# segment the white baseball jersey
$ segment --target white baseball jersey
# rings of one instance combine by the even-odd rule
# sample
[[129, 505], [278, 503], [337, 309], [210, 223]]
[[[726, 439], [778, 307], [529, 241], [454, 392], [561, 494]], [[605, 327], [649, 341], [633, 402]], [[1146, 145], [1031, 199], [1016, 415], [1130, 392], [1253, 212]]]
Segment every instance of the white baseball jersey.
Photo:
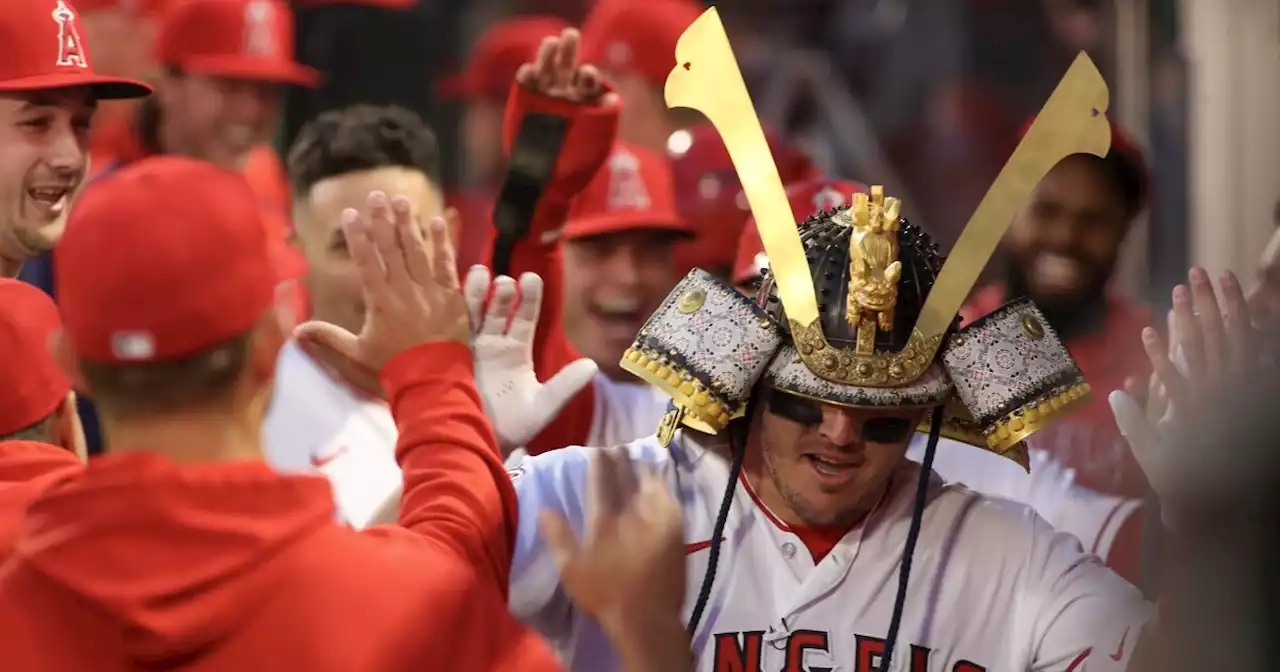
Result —
[[388, 407], [382, 402], [359, 397], [324, 371], [317, 363], [291, 342], [282, 349], [277, 368], [274, 392], [264, 427], [264, 436], [268, 462], [278, 470], [289, 473], [321, 473], [328, 477], [332, 487], [339, 517], [357, 529], [369, 526], [390, 498], [398, 498], [401, 486], [401, 474], [394, 455], [398, 432]]
[[[1025, 505], [944, 483], [933, 473], [894, 660], [894, 669], [915, 672], [1044, 671], [1123, 670], [1150, 608], [1137, 591], [1084, 551], [1073, 536], [1057, 532]], [[815, 565], [801, 539], [760, 505], [744, 478], [735, 488], [710, 600], [693, 642], [699, 669], [705, 672], [816, 671], [870, 672], [877, 670], [895, 599], [899, 570], [920, 468], [907, 461], [879, 506]], [[557, 572], [538, 532], [537, 517], [544, 508], [563, 516], [581, 536], [585, 529], [585, 482], [590, 448], [572, 447], [525, 459], [511, 471], [520, 501], [520, 519], [509, 594], [513, 612], [548, 637], [574, 671], [619, 670], [607, 638], [593, 622], [574, 611], [559, 586]], [[627, 445], [633, 460], [658, 465], [684, 506], [688, 564], [687, 619], [706, 571], [713, 525], [728, 481], [729, 465], [708, 439], [681, 432], [667, 451], [651, 437]], [[945, 440], [938, 450], [975, 450]]]
[[[1058, 530], [1076, 536], [1086, 550], [1106, 559], [1122, 524], [1141, 507], [1142, 501], [1104, 495], [1076, 484], [1074, 471], [1051, 457], [1050, 453], [1034, 448], [1034, 437], [1029, 452], [1031, 468], [1029, 473], [1016, 464], [993, 453], [947, 441], [940, 442], [932, 468], [949, 483], [961, 484], [978, 492], [1028, 504], [1043, 518]], [[926, 441], [916, 440], [908, 451], [908, 458], [922, 462]]]
[[[962, 484], [979, 492], [1026, 503], [1057, 529], [1075, 535], [1087, 550], [1105, 559], [1121, 526], [1141, 505], [1141, 501], [1103, 495], [1077, 485], [1072, 471], [1043, 451], [1035, 449], [1033, 436], [1030, 452], [1032, 467], [1030, 475], [1014, 463], [987, 451], [946, 441], [952, 448], [939, 447], [932, 469], [947, 482]], [[652, 434], [666, 411], [669, 397], [653, 386], [613, 381], [602, 374], [595, 378], [594, 412], [586, 446], [618, 446]], [[907, 456], [919, 463], [923, 458], [925, 441], [917, 440]]]
[[610, 446], [621, 445], [653, 434], [666, 411], [670, 398], [656, 387], [640, 382], [622, 382], [613, 380], [601, 373], [593, 378], [594, 394], [594, 405], [591, 425], [585, 446]]

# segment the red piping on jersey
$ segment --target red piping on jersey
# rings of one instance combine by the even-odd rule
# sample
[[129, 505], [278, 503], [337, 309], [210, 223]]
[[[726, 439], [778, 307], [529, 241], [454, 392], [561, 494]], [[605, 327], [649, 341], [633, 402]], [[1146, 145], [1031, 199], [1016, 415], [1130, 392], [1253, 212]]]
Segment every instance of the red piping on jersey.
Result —
[[1121, 507], [1125, 504], [1124, 499], [1114, 506], [1105, 518], [1103, 524], [1100, 528], [1098, 535], [1095, 539], [1092, 546], [1091, 553], [1097, 556], [1102, 539], [1110, 528], [1112, 521]]
[[1091, 655], [1092, 649], [1090, 648], [1084, 651], [1078, 656], [1072, 662], [1068, 667], [1065, 672], [1075, 672], [1080, 665]]
[[745, 472], [740, 472], [739, 477], [740, 482], [753, 502], [772, 524], [782, 531], [791, 534], [795, 534], [795, 531], [786, 523], [777, 518], [759, 498], [748, 480]]

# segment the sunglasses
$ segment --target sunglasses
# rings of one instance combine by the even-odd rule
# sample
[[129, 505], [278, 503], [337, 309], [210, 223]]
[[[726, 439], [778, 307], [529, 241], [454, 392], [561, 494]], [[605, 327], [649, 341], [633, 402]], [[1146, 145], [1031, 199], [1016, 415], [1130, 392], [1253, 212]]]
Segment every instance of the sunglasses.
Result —
[[[767, 410], [773, 414], [809, 428], [816, 427], [822, 423], [824, 403], [776, 390], [769, 390], [766, 403]], [[887, 444], [901, 443], [907, 440], [915, 430], [917, 423], [910, 418], [889, 416], [877, 416], [866, 419], [863, 423], [860, 435], [863, 441], [874, 443]]]

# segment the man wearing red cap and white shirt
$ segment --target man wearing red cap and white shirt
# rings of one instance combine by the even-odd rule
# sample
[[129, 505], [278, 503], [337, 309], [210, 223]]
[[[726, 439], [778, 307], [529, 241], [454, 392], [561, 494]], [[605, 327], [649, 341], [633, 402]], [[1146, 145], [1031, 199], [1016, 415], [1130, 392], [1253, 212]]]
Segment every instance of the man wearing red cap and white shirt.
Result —
[[466, 171], [464, 188], [447, 196], [448, 203], [460, 212], [460, 228], [455, 234], [458, 243], [459, 267], [467, 267], [481, 262], [490, 232], [489, 222], [494, 204], [494, 195], [501, 186], [506, 167], [502, 144], [502, 130], [504, 105], [520, 65], [533, 60], [543, 39], [558, 35], [567, 25], [562, 19], [546, 16], [519, 16], [499, 22], [481, 35], [462, 73], [444, 82], [443, 93], [465, 104], [461, 137]]
[[88, 46], [80, 34], [75, 7], [64, 0], [8, 0], [0, 14], [0, 43], [5, 47], [0, 63], [0, 277], [16, 277], [25, 261], [51, 250], [61, 236], [71, 203], [83, 184], [89, 167], [88, 138], [98, 100], [140, 98], [151, 92], [148, 86], [130, 80], [94, 74]]
[[66, 377], [52, 357], [51, 342], [61, 328], [58, 309], [40, 289], [15, 280], [0, 277], [0, 352], [5, 353], [0, 359], [0, 561], [8, 557], [28, 503], [46, 487], [80, 472], [85, 449], [73, 393]]
[[[555, 658], [538, 636], [513, 621], [504, 604], [517, 504], [472, 382], [469, 323], [443, 221], [432, 221], [430, 255], [404, 200], [371, 193], [366, 213], [344, 212], [346, 231], [372, 308], [361, 335], [343, 335], [349, 354], [380, 373], [400, 428], [398, 454], [406, 476], [401, 525], [361, 534], [336, 524], [328, 485], [321, 477], [276, 475], [262, 461], [261, 424], [271, 392], [275, 360], [288, 332], [277, 299], [277, 280], [257, 201], [238, 174], [191, 159], [161, 156], [115, 172], [77, 208], [56, 260], [65, 330], [55, 349], [65, 370], [96, 393], [113, 450], [31, 504], [0, 590], [0, 631], [23, 635], [5, 639], [5, 670], [15, 672], [153, 667], [210, 669], [404, 670], [421, 668], [557, 670]], [[584, 575], [588, 603], [618, 615], [618, 633], [639, 626], [622, 615], [621, 599], [642, 596], [650, 569], [632, 564], [626, 590], [600, 585], [600, 555], [627, 541], [604, 536], [584, 550], [564, 546], [567, 576]], [[623, 530], [643, 535], [642, 556], [668, 570], [681, 566], [679, 513], [675, 502], [650, 495], [642, 499], [667, 510], [653, 524], [622, 515]], [[688, 651], [676, 611], [666, 620], [633, 634]], [[632, 644], [637, 662], [652, 662], [652, 655]], [[76, 632], [75, 646], [66, 646], [66, 632]]]
[[[143, 103], [136, 121], [137, 143], [123, 150], [106, 172], [152, 154], [178, 154], [202, 159], [230, 169], [242, 170], [272, 132], [278, 119], [278, 88], [285, 84], [311, 85], [317, 81], [317, 73], [292, 61], [293, 37], [289, 7], [279, 0], [175, 0], [164, 14], [154, 46], [155, 62], [165, 70], [156, 82], [157, 94]], [[265, 215], [259, 219], [273, 238], [284, 241], [288, 227], [287, 192], [282, 169], [266, 170], [267, 180], [254, 187]], [[34, 261], [22, 278], [57, 296], [50, 258]], [[275, 258], [281, 277], [299, 278], [305, 265], [297, 254], [282, 246]], [[95, 413], [87, 398], [81, 406], [90, 454], [103, 450]], [[273, 154], [269, 162], [279, 163]]]
[[619, 138], [655, 152], [665, 152], [672, 132], [703, 119], [699, 113], [683, 109], [671, 109], [666, 106], [663, 90], [668, 73], [675, 64], [674, 57], [677, 41], [685, 29], [706, 9], [692, 0], [603, 0], [597, 2], [582, 24], [582, 60], [601, 69], [624, 102], [619, 128]]

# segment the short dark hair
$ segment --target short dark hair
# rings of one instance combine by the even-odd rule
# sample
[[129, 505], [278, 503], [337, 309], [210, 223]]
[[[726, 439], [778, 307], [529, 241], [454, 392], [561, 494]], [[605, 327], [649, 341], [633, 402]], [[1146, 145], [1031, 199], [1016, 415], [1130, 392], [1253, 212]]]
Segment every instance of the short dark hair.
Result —
[[299, 133], [288, 155], [287, 166], [293, 192], [296, 196], [305, 196], [315, 184], [325, 179], [354, 172], [386, 167], [400, 167], [419, 170], [434, 184], [439, 185], [441, 177], [440, 154], [435, 134], [417, 114], [399, 106], [376, 106], [363, 104], [323, 113], [305, 125]]
[[130, 419], [140, 416], [161, 415], [178, 411], [215, 406], [228, 398], [233, 387], [248, 365], [252, 331], [232, 338], [220, 344], [179, 360], [141, 364], [107, 365], [81, 360], [78, 365], [98, 406], [106, 412], [121, 418]]

